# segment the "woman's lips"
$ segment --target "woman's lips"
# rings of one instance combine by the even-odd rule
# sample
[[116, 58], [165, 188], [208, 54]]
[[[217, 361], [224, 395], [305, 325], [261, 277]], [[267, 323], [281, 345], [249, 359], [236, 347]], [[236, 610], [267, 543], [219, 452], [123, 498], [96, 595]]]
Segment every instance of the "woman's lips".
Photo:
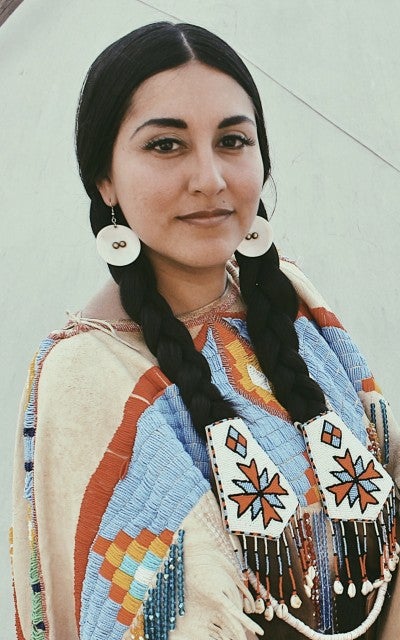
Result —
[[225, 221], [233, 212], [233, 210], [223, 209], [215, 209], [211, 210], [203, 210], [192, 212], [188, 214], [182, 216], [178, 216], [178, 220], [191, 224], [201, 226], [215, 226]]

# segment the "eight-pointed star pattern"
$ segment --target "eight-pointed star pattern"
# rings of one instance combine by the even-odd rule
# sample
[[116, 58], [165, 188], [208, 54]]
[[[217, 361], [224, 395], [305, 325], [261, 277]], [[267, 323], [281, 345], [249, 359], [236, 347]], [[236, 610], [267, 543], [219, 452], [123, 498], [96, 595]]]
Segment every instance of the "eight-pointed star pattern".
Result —
[[382, 477], [381, 473], [375, 468], [373, 460], [370, 460], [366, 466], [360, 454], [354, 463], [348, 447], [345, 452], [344, 456], [333, 456], [334, 460], [342, 467], [342, 470], [329, 472], [341, 482], [327, 487], [327, 490], [334, 494], [336, 503], [336, 507], [340, 505], [347, 496], [351, 508], [359, 500], [361, 512], [364, 513], [369, 504], [377, 504], [378, 500], [373, 496], [373, 492], [379, 491], [379, 487], [372, 480]]
[[284, 505], [278, 496], [281, 495], [288, 495], [287, 490], [282, 487], [279, 481], [279, 474], [275, 473], [269, 482], [268, 472], [265, 467], [260, 474], [254, 457], [248, 465], [237, 462], [237, 467], [245, 476], [247, 480], [242, 480], [234, 479], [233, 481], [244, 493], [228, 495], [230, 499], [238, 504], [238, 517], [241, 517], [249, 509], [251, 509], [251, 519], [254, 521], [261, 511], [264, 526], [266, 529], [271, 520], [282, 522], [282, 519], [276, 509], [285, 509]]

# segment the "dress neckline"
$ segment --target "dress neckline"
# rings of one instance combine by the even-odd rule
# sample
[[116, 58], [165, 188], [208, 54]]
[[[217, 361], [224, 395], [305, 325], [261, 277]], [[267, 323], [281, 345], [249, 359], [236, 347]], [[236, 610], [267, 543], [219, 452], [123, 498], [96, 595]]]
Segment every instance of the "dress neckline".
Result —
[[[229, 311], [237, 313], [243, 312], [245, 308], [240, 292], [237, 266], [233, 265], [230, 261], [227, 265], [227, 284], [225, 289], [221, 296], [207, 304], [195, 310], [178, 315], [177, 318], [189, 329], [211, 322], [219, 317], [223, 314]], [[118, 320], [109, 320], [97, 318], [93, 316], [84, 316], [81, 311], [76, 314], [69, 314], [70, 323], [75, 324], [83, 324], [94, 328], [98, 325], [107, 326], [112, 330], [120, 332], [141, 332], [141, 327], [130, 318], [122, 318]]]

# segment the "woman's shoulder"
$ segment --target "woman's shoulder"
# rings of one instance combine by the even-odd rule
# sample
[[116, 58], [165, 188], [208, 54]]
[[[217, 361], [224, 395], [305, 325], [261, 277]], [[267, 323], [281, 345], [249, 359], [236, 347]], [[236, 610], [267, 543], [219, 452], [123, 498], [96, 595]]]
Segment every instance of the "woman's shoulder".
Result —
[[43, 344], [58, 345], [58, 352], [79, 350], [83, 344], [93, 345], [93, 337], [99, 338], [98, 331], [118, 341], [119, 334], [133, 334], [133, 339], [127, 341], [132, 348], [142, 342], [140, 329], [126, 313], [121, 304], [118, 285], [110, 278], [88, 301], [82, 309], [72, 313], [67, 310], [68, 321], [63, 327], [54, 330], [44, 339]]
[[282, 271], [289, 279], [293, 285], [301, 301], [307, 305], [310, 309], [321, 308], [331, 311], [330, 307], [324, 298], [308, 277], [304, 273], [295, 262], [291, 261], [290, 259], [281, 257], [280, 260], [280, 267]]
[[156, 363], [145, 345], [139, 328], [123, 311], [119, 301], [118, 288], [109, 281], [88, 303], [82, 310], [75, 313], [68, 313], [68, 320], [64, 327], [51, 331], [41, 342], [33, 358], [31, 369], [31, 375], [39, 376], [43, 388], [43, 377], [47, 385], [59, 387], [63, 386], [77, 389], [98, 384], [109, 384], [111, 376], [118, 377], [121, 372], [129, 372], [128, 376], [132, 381]]

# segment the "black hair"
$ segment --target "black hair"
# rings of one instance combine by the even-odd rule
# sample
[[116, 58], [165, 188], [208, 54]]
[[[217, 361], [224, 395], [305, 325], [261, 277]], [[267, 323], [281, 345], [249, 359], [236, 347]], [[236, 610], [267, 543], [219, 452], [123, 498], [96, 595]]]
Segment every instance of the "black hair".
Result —
[[[95, 235], [110, 222], [110, 211], [95, 185], [108, 175], [114, 143], [122, 121], [130, 106], [136, 90], [143, 81], [158, 73], [196, 60], [231, 76], [246, 92], [253, 102], [259, 144], [264, 168], [264, 182], [268, 179], [271, 169], [268, 144], [260, 96], [250, 73], [241, 59], [229, 45], [206, 29], [194, 25], [159, 22], [139, 28], [113, 43], [100, 54], [89, 70], [81, 93], [76, 122], [76, 149], [81, 178], [91, 201], [90, 215], [92, 228]], [[239, 268], [241, 292], [247, 307], [247, 321], [250, 338], [262, 369], [268, 378], [278, 401], [287, 409], [293, 420], [303, 422], [326, 410], [323, 393], [317, 383], [309, 377], [307, 366], [299, 354], [298, 338], [293, 324], [298, 312], [298, 299], [292, 284], [279, 268], [279, 256], [273, 244], [268, 252], [257, 258], [247, 258], [236, 252]], [[235, 415], [234, 408], [223, 397], [211, 380], [210, 368], [204, 356], [196, 350], [188, 330], [174, 315], [168, 303], [158, 292], [156, 278], [150, 261], [143, 251], [135, 262], [125, 267], [108, 266], [112, 275], [119, 285], [122, 305], [130, 317], [141, 326], [145, 342], [158, 361], [161, 370], [178, 388], [196, 429], [204, 439], [204, 425]], [[120, 207], [116, 205], [115, 210], [118, 224], [128, 225]], [[261, 200], [258, 215], [268, 217]]]

